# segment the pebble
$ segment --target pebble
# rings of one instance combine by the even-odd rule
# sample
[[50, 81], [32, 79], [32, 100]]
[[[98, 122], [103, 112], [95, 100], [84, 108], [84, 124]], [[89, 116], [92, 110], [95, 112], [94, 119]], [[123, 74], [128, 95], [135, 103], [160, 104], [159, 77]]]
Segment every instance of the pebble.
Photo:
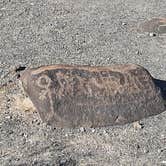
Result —
[[38, 120], [36, 124], [39, 125], [42, 123], [39, 121]]
[[37, 119], [33, 119], [32, 122], [32, 124], [37, 123], [35, 124], [40, 125], [40, 121]]
[[137, 55], [141, 55], [141, 53], [138, 49], [136, 52]]
[[91, 131], [93, 134], [95, 131], [95, 129], [93, 127]]
[[3, 113], [5, 114], [9, 114], [9, 111], [8, 110]]
[[133, 125], [134, 129], [140, 129], [144, 128], [144, 125], [138, 121], [134, 122], [133, 121]]
[[65, 137], [68, 137], [68, 134], [66, 132]]
[[14, 133], [11, 129], [9, 132], [9, 136], [10, 135]]
[[86, 131], [84, 127], [80, 127], [80, 132], [85, 132]]
[[143, 151], [145, 154], [150, 152], [149, 151], [148, 149], [144, 149]]
[[6, 116], [6, 119], [12, 119], [12, 116]]
[[103, 133], [105, 135], [107, 135], [108, 134], [106, 130], [104, 130]]
[[156, 36], [156, 34], [151, 32], [150, 34], [149, 32], [149, 36], [152, 37]]
[[166, 138], [165, 134], [161, 134], [161, 138], [164, 139]]
[[21, 133], [21, 137], [22, 136], [26, 138], [29, 136], [25, 133]]
[[123, 22], [122, 24], [123, 26], [127, 25], [127, 23]]

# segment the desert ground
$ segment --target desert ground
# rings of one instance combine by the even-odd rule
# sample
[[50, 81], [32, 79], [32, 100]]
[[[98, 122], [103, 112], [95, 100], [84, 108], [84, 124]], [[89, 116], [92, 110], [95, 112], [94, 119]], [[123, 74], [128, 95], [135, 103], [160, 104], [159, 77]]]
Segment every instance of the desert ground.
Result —
[[86, 128], [66, 129], [54, 128], [42, 122], [36, 110], [31, 105], [23, 90], [19, 80], [21, 72], [26, 68], [37, 67], [42, 65], [57, 64], [72, 64], [110, 66], [114, 64], [131, 63], [138, 64], [146, 68], [155, 79], [166, 80], [166, 33], [161, 34], [145, 31], [141, 25], [145, 22], [157, 18], [166, 18], [166, 0], [104, 0], [37, 0], [0, 0], [0, 166], [27, 166], [31, 165], [38, 166], [115, 166], [123, 165], [138, 166], [166, 165], [166, 111], [158, 115], [144, 119], [139, 122], [120, 126], [111, 126], [99, 128]]

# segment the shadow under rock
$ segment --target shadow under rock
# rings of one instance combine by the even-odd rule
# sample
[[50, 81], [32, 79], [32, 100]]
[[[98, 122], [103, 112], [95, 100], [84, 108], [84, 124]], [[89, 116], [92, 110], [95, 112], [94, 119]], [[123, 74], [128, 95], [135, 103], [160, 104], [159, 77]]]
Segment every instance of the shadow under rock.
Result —
[[157, 79], [153, 79], [156, 86], [160, 88], [163, 99], [166, 100], [166, 81]]

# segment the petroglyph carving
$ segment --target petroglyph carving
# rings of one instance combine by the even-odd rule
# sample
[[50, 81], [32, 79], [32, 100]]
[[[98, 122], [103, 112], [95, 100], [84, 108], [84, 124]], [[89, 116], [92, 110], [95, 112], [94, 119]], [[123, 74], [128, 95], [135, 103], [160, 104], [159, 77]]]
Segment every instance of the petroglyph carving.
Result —
[[160, 113], [165, 109], [163, 100], [162, 99], [160, 91], [156, 88], [152, 78], [148, 71], [142, 67], [137, 65], [115, 65], [111, 67], [96, 67], [82, 66], [57, 65], [51, 66], [41, 67], [37, 69], [30, 69], [25, 72], [22, 77], [22, 81], [26, 86], [25, 90], [32, 100], [43, 120], [53, 125], [64, 127], [75, 127], [82, 126], [87, 127], [105, 126], [117, 124], [123, 124], [139, 120], [142, 118]]
[[39, 77], [36, 82], [39, 88], [40, 86], [41, 90], [39, 94], [39, 99], [42, 100], [46, 99], [47, 98], [47, 94], [48, 94], [50, 90], [49, 91], [49, 87], [51, 84], [51, 80], [47, 75], [43, 75]]

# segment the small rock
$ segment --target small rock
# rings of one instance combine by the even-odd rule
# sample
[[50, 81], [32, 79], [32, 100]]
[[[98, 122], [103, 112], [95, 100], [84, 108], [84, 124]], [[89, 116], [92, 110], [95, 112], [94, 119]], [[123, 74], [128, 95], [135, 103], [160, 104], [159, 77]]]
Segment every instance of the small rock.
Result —
[[10, 102], [11, 101], [9, 97], [7, 100], [7, 102]]
[[32, 122], [32, 124], [37, 123], [35, 124], [39, 125], [41, 124], [40, 120], [36, 119], [33, 119]]
[[136, 147], [138, 148], [136, 149], [140, 149], [140, 145], [138, 143]]
[[107, 135], [108, 134], [106, 130], [104, 130], [103, 133], [105, 135]]
[[11, 129], [11, 131], [9, 131], [9, 135], [13, 134], [14, 133]]
[[12, 116], [8, 115], [10, 116], [6, 116], [6, 119], [12, 119]]
[[18, 161], [21, 159], [19, 158], [14, 159], [17, 161]]
[[94, 127], [91, 131], [93, 134], [95, 131]]
[[166, 138], [164, 134], [161, 134], [161, 138], [164, 139]]
[[42, 123], [39, 121], [38, 120], [36, 124], [39, 125]]
[[6, 112], [5, 110], [5, 114], [9, 114], [9, 113], [8, 109]]
[[66, 132], [65, 137], [68, 137], [68, 134]]
[[38, 161], [33, 161], [33, 165], [37, 165], [38, 163]]
[[123, 22], [122, 23], [123, 26], [127, 25], [127, 23]]
[[138, 49], [136, 52], [137, 55], [142, 55], [142, 54]]
[[80, 130], [80, 132], [85, 132], [86, 131], [84, 127], [81, 127]]
[[149, 36], [152, 37], [156, 36], [156, 34], [151, 32], [150, 34], [149, 32]]
[[134, 129], [140, 129], [144, 128], [144, 125], [138, 121], [134, 122], [133, 125]]
[[27, 138], [29, 136], [25, 133], [21, 133], [21, 136]]
[[145, 149], [143, 150], [144, 154], [149, 153], [149, 150], [147, 149]]
[[75, 162], [77, 161], [70, 158], [68, 159], [61, 159], [58, 163], [58, 165], [62, 166], [66, 166], [70, 165], [74, 166], [78, 163]]

